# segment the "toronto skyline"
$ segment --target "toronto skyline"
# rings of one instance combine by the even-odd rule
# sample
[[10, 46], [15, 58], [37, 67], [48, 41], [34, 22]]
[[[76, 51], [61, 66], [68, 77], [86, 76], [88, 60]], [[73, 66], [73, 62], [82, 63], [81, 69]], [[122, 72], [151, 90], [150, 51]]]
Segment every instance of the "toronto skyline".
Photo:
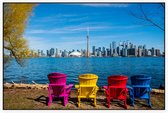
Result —
[[132, 43], [133, 42], [126, 40], [128, 41], [122, 41], [118, 42], [112, 41], [109, 45], [109, 47], [106, 47], [92, 46], [92, 50], [90, 50], [88, 49], [89, 45], [89, 34], [87, 34], [86, 39], [87, 43], [86, 45], [86, 49], [73, 49], [70, 51], [69, 51], [65, 49], [64, 50], [56, 48], [52, 48], [48, 50], [41, 50], [39, 49], [35, 51], [31, 50], [30, 54], [30, 57], [60, 57], [58, 58], [63, 57], [164, 57], [165, 55], [165, 53], [160, 51], [160, 49], [152, 47], [153, 48], [147, 48], [147, 46], [146, 44], [142, 45], [136, 45]]
[[[91, 52], [93, 46], [104, 47], [108, 47], [109, 42], [113, 41], [117, 42], [129, 40], [136, 45], [147, 45], [148, 49], [153, 47], [158, 49], [162, 52], [164, 52], [164, 32], [152, 26], [140, 24], [142, 23], [134, 17], [130, 15], [130, 12], [136, 10], [138, 13], [139, 4], [38, 4], [34, 10], [33, 14], [29, 19], [27, 27], [25, 31], [24, 36], [29, 41], [29, 45], [30, 49], [36, 50], [40, 49], [41, 50], [48, 50], [51, 48], [58, 48], [58, 49], [71, 51], [73, 49], [77, 50], [78, 49], [86, 49], [86, 42], [87, 28], [89, 27], [89, 49]], [[145, 10], [151, 13], [154, 12], [158, 12], [159, 17], [164, 17], [164, 11], [160, 11], [163, 9], [158, 8], [157, 4], [141, 4]], [[164, 24], [164, 18], [161, 20], [155, 16], [154, 20], [155, 19]]]

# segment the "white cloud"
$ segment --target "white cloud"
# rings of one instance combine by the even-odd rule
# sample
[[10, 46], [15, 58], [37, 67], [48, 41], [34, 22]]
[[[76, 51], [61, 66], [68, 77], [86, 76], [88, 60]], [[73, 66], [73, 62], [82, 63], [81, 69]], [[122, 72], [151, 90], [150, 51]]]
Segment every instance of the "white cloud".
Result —
[[135, 28], [142, 27], [141, 25], [117, 25], [110, 27], [113, 29], [131, 29]]
[[71, 22], [76, 22], [86, 20], [89, 18], [85, 16], [86, 15], [81, 16], [74, 14], [59, 14], [55, 15], [51, 15], [46, 17], [39, 17], [41, 18], [38, 17], [32, 21], [36, 22], [40, 23], [38, 22], [42, 23], [47, 22], [62, 23], [66, 21]]
[[69, 30], [57, 29], [52, 29], [46, 30], [43, 29], [39, 30], [30, 30], [26, 32], [29, 34], [60, 34], [71, 33], [73, 32], [67, 31]]
[[79, 4], [83, 6], [96, 7], [128, 7], [130, 5], [126, 4], [103, 4], [99, 3], [101, 4]]
[[82, 25], [71, 26], [59, 28], [45, 29], [40, 29], [36, 30], [36, 29], [31, 30], [27, 30], [26, 33], [29, 34], [68, 34], [80, 32], [87, 31], [87, 27], [89, 26], [89, 30], [92, 31], [102, 31], [112, 29], [120, 30], [121, 29], [132, 29], [140, 27], [143, 27], [139, 25], [109, 25], [111, 24], [107, 25], [104, 25], [98, 24], [99, 26], [92, 24], [80, 24]]
[[115, 38], [122, 38], [129, 37], [133, 37], [137, 35], [141, 35], [144, 33], [140, 32], [134, 32], [136, 33], [132, 32], [134, 33], [121, 34], [109, 35], [98, 36], [92, 37], [94, 41], [96, 38], [96, 40], [100, 40], [105, 39], [107, 40]]
[[[85, 31], [87, 31], [87, 26], [83, 26], [79, 25], [80, 26], [71, 26], [59, 28], [47, 29], [30, 30], [25, 33], [32, 34], [66, 34], [78, 32]], [[111, 26], [91, 26], [89, 27], [90, 31], [94, 31], [106, 29], [110, 27]]]

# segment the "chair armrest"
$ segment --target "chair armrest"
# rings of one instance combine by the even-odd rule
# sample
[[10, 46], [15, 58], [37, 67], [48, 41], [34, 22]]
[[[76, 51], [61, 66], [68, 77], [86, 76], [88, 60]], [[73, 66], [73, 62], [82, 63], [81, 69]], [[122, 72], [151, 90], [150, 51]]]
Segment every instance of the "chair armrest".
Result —
[[133, 90], [133, 88], [131, 86], [127, 85], [126, 87], [131, 90]]
[[73, 85], [74, 84], [71, 84], [67, 85], [65, 89], [66, 89], [66, 93], [69, 94]]
[[130, 93], [130, 91], [133, 92], [133, 87], [132, 87], [128, 85], [126, 87], [128, 92], [129, 91]]
[[99, 90], [99, 88], [100, 87], [96, 86], [96, 90]]
[[66, 86], [66, 89], [72, 88], [73, 84], [70, 84]]
[[131, 103], [134, 107], [134, 91], [133, 87], [132, 87], [128, 85], [125, 87], [127, 87], [129, 95], [130, 101], [131, 99]]
[[109, 95], [109, 91], [110, 92], [108, 88], [108, 86], [103, 86], [104, 90], [105, 88], [106, 95]]
[[136, 88], [146, 88], [148, 89], [145, 91], [150, 92], [152, 91], [152, 87], [151, 89], [150, 85], [134, 85], [131, 87]]
[[134, 96], [134, 91], [133, 87], [132, 87], [128, 85], [126, 86], [130, 96]]
[[152, 88], [150, 88], [149, 91], [152, 92]]
[[150, 88], [150, 85], [132, 85], [132, 87], [134, 87], [137, 88], [135, 87], [140, 88]]
[[78, 89], [79, 89], [80, 86], [79, 85], [75, 85], [75, 88]]
[[107, 90], [109, 88], [107, 86], [103, 86], [103, 89]]

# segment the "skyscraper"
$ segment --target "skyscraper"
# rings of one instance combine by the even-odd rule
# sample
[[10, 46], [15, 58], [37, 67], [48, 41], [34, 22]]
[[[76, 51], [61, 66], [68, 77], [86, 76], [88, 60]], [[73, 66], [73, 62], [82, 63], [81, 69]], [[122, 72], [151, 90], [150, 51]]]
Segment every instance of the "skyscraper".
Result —
[[101, 47], [100, 48], [99, 46], [98, 51], [101, 51]]
[[128, 48], [123, 48], [122, 52], [123, 50], [123, 56], [126, 57], [128, 56], [127, 49]]
[[64, 49], [62, 57], [68, 57], [68, 52], [65, 50]]
[[126, 45], [127, 49], [131, 48], [130, 47], [130, 43], [128, 39]]
[[128, 53], [130, 54], [127, 55], [132, 56], [137, 56], [138, 52], [137, 49], [133, 48], [129, 48], [131, 49], [128, 49]]
[[112, 43], [112, 48], [115, 49], [116, 49], [116, 42], [114, 40]]
[[148, 54], [147, 52], [148, 56], [149, 56], [153, 55], [151, 54], [151, 50], [148, 50]]
[[121, 54], [121, 49], [119, 45], [117, 48], [117, 52], [120, 57]]
[[50, 56], [50, 52], [51, 51], [47, 50], [47, 56]]
[[153, 49], [152, 47], [151, 54], [152, 56], [156, 56], [155, 51], [154, 47]]
[[161, 56], [160, 49], [155, 49], [156, 56]]
[[142, 55], [142, 48], [138, 48], [138, 56], [141, 57]]
[[116, 50], [116, 42], [114, 40], [112, 43], [113, 52], [115, 55], [117, 51]]
[[107, 47], [105, 56], [110, 56], [110, 51]]
[[106, 52], [105, 47], [102, 47], [102, 55], [105, 56]]
[[53, 49], [55, 48], [51, 48], [50, 51], [50, 56], [54, 57], [55, 50]]
[[110, 56], [114, 55], [113, 54], [113, 50], [111, 42], [110, 44]]
[[37, 55], [38, 53], [38, 57], [42, 56], [41, 55], [41, 53], [39, 49], [38, 48]]
[[143, 45], [143, 49], [146, 49], [146, 45]]
[[148, 56], [148, 50], [146, 49], [144, 49], [145, 53], [144, 52], [144, 56]]
[[95, 57], [96, 56], [95, 53], [95, 46], [93, 46], [92, 49], [92, 53]]
[[87, 46], [86, 57], [89, 57], [89, 28], [88, 26], [87, 33]]
[[123, 48], [126, 48], [126, 44], [124, 40], [123, 43]]
[[56, 57], [58, 57], [58, 49], [56, 47], [55, 51], [56, 49], [55, 56]]
[[102, 55], [101, 51], [98, 51], [98, 56], [101, 57], [102, 57]]
[[44, 57], [44, 54], [42, 49], [41, 52], [41, 56]]

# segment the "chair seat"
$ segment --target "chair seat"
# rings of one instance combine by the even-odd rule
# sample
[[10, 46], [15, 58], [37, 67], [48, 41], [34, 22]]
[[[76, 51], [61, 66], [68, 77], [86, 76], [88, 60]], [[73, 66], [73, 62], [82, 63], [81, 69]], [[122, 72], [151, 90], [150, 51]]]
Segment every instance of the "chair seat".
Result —
[[71, 89], [73, 85], [74, 84], [66, 85], [66, 74], [55, 72], [54, 73], [50, 73], [48, 76], [48, 78], [50, 82], [48, 85], [48, 95], [49, 101], [48, 100], [48, 105], [49, 107], [52, 102], [53, 100], [53, 97], [63, 97], [63, 105], [65, 106], [68, 102], [68, 97], [70, 93]]
[[96, 96], [78, 96], [78, 98], [96, 98]]
[[78, 107], [80, 107], [80, 104], [81, 98], [93, 98], [94, 100], [94, 104], [96, 107], [96, 94], [98, 89], [99, 89], [97, 85], [96, 86], [97, 79], [98, 81], [98, 76], [94, 74], [83, 74], [79, 76], [79, 85], [75, 85], [75, 87], [78, 91]]
[[68, 94], [60, 94], [59, 96], [55, 96], [57, 95], [53, 93], [51, 95], [54, 97], [68, 97], [70, 95]]
[[150, 84], [152, 77], [149, 76], [145, 74], [140, 74], [132, 76], [131, 77], [131, 82], [132, 86], [130, 87], [129, 88], [129, 92], [130, 98], [132, 102], [133, 107], [134, 105], [134, 99], [137, 98], [142, 99], [146, 99], [148, 103], [148, 104], [151, 108], [150, 94], [152, 90], [152, 87], [151, 89]]
[[111, 102], [109, 101], [116, 99], [114, 100], [119, 100], [123, 102], [124, 104], [124, 106], [127, 110], [127, 104], [126, 102], [128, 89], [127, 89], [126, 85], [128, 78], [127, 76], [121, 75], [111, 75], [113, 76], [109, 76], [108, 79], [108, 86], [103, 86], [103, 87], [105, 90], [107, 101], [108, 107], [110, 107]]

